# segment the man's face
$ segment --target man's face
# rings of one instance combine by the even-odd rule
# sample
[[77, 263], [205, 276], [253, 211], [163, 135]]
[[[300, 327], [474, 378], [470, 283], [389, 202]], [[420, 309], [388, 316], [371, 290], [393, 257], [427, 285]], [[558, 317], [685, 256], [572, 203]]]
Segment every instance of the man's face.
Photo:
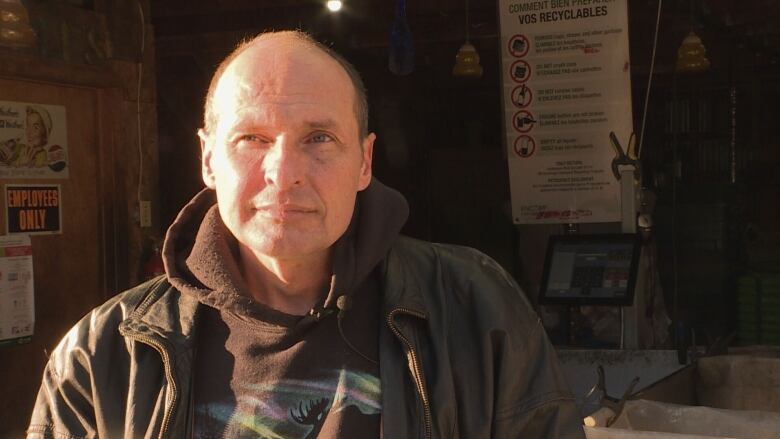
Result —
[[204, 183], [216, 191], [219, 210], [224, 223], [242, 245], [256, 255], [284, 259], [294, 259], [326, 252], [348, 227], [353, 212], [356, 193], [366, 188], [371, 180], [371, 164], [374, 135], [370, 135], [361, 143], [353, 104], [354, 90], [347, 75], [336, 62], [319, 51], [291, 42], [272, 39], [258, 43], [241, 54], [226, 70], [217, 87], [213, 104], [218, 120], [213, 133], [200, 132], [203, 151], [202, 163]]
[[47, 142], [47, 135], [45, 126], [40, 115], [36, 112], [31, 111], [27, 114], [26, 127], [27, 145], [35, 147], [44, 146]]

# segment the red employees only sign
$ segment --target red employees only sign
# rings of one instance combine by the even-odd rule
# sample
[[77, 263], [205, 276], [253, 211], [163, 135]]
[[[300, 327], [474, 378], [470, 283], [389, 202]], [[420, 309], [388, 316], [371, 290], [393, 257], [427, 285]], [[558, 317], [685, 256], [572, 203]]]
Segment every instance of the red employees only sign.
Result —
[[59, 185], [5, 185], [6, 214], [6, 228], [7, 234], [54, 234], [61, 233], [61, 194]]

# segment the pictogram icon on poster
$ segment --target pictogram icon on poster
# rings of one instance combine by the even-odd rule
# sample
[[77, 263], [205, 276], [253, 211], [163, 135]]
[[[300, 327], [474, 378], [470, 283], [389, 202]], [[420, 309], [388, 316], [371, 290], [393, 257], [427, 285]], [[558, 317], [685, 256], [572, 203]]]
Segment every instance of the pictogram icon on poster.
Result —
[[518, 60], [513, 62], [510, 68], [510, 74], [513, 80], [518, 83], [523, 83], [527, 81], [530, 77], [531, 73], [531, 69], [530, 65], [526, 62], [522, 60]]
[[524, 57], [528, 53], [530, 46], [528, 39], [525, 35], [520, 34], [516, 34], [509, 39], [508, 45], [508, 49], [510, 54], [515, 57], [520, 58]]
[[527, 158], [531, 156], [535, 151], [536, 146], [533, 138], [527, 135], [521, 135], [515, 139], [513, 148], [518, 157]]
[[519, 108], [523, 108], [528, 106], [532, 102], [533, 94], [530, 88], [525, 84], [521, 84], [513, 89], [511, 93], [511, 100], [514, 105]]
[[532, 113], [526, 110], [521, 110], [516, 112], [512, 119], [512, 123], [515, 130], [521, 133], [528, 133], [534, 126], [536, 122]]

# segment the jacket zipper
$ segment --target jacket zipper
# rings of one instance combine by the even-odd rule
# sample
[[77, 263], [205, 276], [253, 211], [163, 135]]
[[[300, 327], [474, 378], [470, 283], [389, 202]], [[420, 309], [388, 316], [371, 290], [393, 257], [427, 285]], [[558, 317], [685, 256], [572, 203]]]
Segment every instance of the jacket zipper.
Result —
[[396, 314], [403, 313], [424, 319], [425, 315], [417, 311], [406, 308], [396, 308], [389, 313], [387, 317], [387, 322], [389, 327], [399, 340], [405, 345], [412, 367], [412, 373], [420, 397], [422, 401], [424, 411], [425, 439], [432, 439], [432, 418], [429, 399], [427, 393], [423, 374], [420, 365], [419, 358], [414, 347], [411, 343], [397, 328], [393, 320]]
[[150, 337], [133, 334], [125, 333], [125, 336], [153, 347], [161, 355], [163, 362], [165, 374], [171, 388], [172, 395], [170, 404], [168, 404], [164, 414], [162, 425], [158, 438], [163, 439], [168, 436], [166, 435], [178, 398], [178, 389], [173, 374], [169, 353], [160, 342]]

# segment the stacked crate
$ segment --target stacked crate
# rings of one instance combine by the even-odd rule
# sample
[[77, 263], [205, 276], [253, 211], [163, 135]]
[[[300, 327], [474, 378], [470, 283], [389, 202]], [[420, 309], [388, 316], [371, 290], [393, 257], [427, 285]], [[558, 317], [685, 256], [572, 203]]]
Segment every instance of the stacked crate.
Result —
[[739, 341], [741, 345], [770, 344], [780, 345], [780, 274], [755, 273], [740, 277], [737, 283], [737, 332]]

